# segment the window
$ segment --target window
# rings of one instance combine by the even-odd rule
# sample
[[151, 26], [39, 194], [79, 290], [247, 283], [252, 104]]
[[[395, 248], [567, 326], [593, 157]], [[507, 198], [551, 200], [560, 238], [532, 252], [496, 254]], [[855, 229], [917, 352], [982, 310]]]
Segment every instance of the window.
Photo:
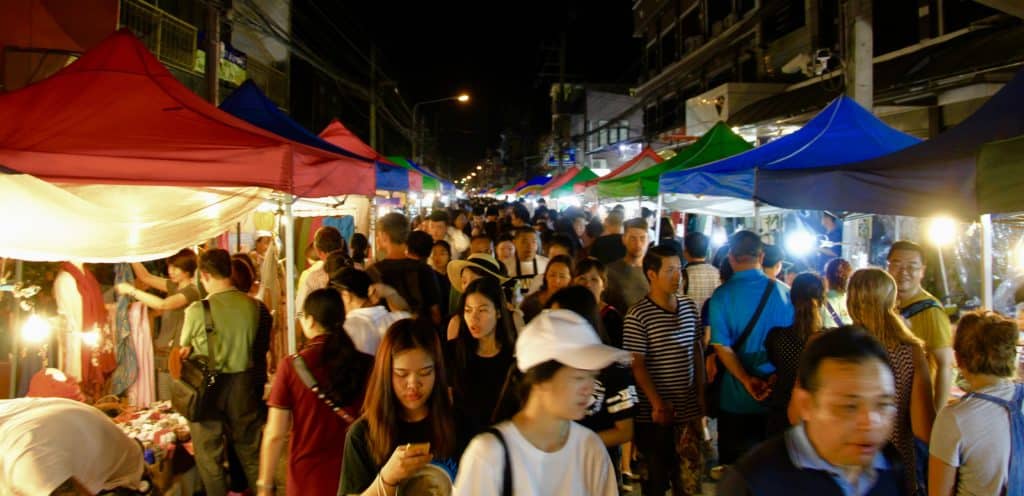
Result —
[[[606, 128], [597, 132], [598, 141], [597, 148], [605, 147], [608, 143], [607, 139], [608, 137]], [[608, 121], [602, 120], [598, 122], [598, 128], [606, 125]]]

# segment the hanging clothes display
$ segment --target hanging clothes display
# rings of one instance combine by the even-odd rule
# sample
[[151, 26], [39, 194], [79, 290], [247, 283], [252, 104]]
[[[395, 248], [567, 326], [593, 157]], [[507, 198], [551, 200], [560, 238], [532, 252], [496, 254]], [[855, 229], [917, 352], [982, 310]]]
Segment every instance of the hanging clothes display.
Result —
[[152, 336], [147, 306], [140, 302], [134, 302], [128, 311], [131, 330], [131, 344], [137, 358], [137, 378], [128, 388], [128, 396], [130, 403], [141, 408], [149, 408], [156, 400], [156, 392], [154, 358]]
[[[132, 299], [128, 294], [122, 294], [117, 297], [116, 312], [113, 331], [114, 347], [116, 351], [117, 365], [111, 380], [110, 394], [119, 396], [136, 382], [139, 374], [137, 354], [132, 344], [132, 326], [129, 317], [129, 309]], [[126, 283], [131, 284], [134, 280], [134, 274], [130, 265], [126, 263], [120, 263], [115, 266], [115, 284]]]
[[70, 262], [63, 262], [60, 268], [74, 279], [81, 301], [81, 329], [76, 330], [83, 333], [97, 331], [101, 334], [97, 347], [81, 346], [81, 386], [84, 393], [94, 400], [105, 395], [106, 381], [117, 365], [112, 340], [108, 338], [109, 334], [108, 315], [98, 281], [88, 270], [82, 270]]
[[347, 243], [351, 238], [355, 231], [355, 225], [354, 218], [348, 214], [343, 216], [329, 217], [324, 218], [322, 225], [335, 227], [341, 234]]

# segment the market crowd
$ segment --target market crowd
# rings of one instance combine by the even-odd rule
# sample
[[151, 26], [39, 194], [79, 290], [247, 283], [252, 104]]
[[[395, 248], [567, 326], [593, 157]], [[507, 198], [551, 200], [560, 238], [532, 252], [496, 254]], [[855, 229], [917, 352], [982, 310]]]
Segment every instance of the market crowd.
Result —
[[[922, 287], [927, 257], [918, 244], [899, 240], [889, 249], [886, 267], [858, 269], [826, 248], [801, 274], [786, 269], [783, 251], [749, 230], [736, 231], [716, 253], [700, 231], [677, 238], [673, 224], [647, 210], [629, 220], [620, 206], [600, 218], [576, 207], [559, 212], [522, 203], [486, 203], [481, 200], [412, 217], [394, 211], [376, 219], [373, 242], [358, 233], [347, 242], [335, 227], [319, 228], [308, 252], [311, 263], [298, 280], [296, 295], [302, 350], [275, 363], [268, 379], [268, 309], [248, 294], [272, 238], [261, 237], [251, 257], [210, 248], [197, 255], [187, 249], [169, 259], [167, 280], [134, 265], [139, 284], [117, 289], [168, 315], [157, 339], [157, 362], [169, 360], [171, 346], [179, 357], [209, 355], [220, 370], [212, 414], [190, 425], [196, 462], [207, 495], [224, 495], [241, 480], [258, 495], [442, 494], [445, 486], [458, 495], [611, 495], [624, 493], [696, 495], [713, 479], [720, 495], [828, 494], [875, 495], [1024, 494], [1022, 386], [1017, 385], [1017, 323], [989, 311], [961, 316], [954, 333], [944, 307]], [[37, 407], [17, 400], [0, 403], [0, 494], [46, 494], [69, 481], [89, 494], [141, 480], [143, 467], [132, 446], [100, 445], [90, 467], [34, 482], [33, 473], [62, 456], [39, 446], [15, 460], [16, 442], [53, 423]], [[82, 427], [53, 433], [67, 443], [102, 427]], [[86, 419], [87, 413], [66, 413], [55, 403], [53, 417]], [[958, 398], [952, 399], [954, 368], [959, 371]], [[821, 221], [834, 234], [836, 219], [827, 214]]]

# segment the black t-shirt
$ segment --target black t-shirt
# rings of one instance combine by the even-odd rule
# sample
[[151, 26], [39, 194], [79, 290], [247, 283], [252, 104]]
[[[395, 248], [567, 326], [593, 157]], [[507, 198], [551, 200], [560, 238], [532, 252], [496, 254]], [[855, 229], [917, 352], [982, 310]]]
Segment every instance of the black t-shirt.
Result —
[[409, 259], [386, 259], [377, 262], [368, 268], [367, 272], [375, 282], [381, 283], [391, 286], [407, 301], [411, 310], [419, 316], [429, 318], [431, 314], [430, 309], [434, 304], [440, 307], [441, 297], [440, 289], [436, 272], [425, 263], [417, 260]]
[[624, 320], [622, 314], [615, 308], [610, 305], [606, 305], [601, 311], [601, 315], [602, 323], [605, 333], [609, 340], [608, 345], [618, 348], [622, 348], [623, 340], [623, 332]]
[[[492, 357], [482, 357], [474, 353], [470, 356], [465, 370], [453, 370], [453, 385], [455, 390], [454, 407], [465, 418], [468, 428], [475, 434], [494, 423], [491, 419], [497, 405], [510, 368], [515, 364], [512, 349], [504, 349]], [[454, 359], [448, 362], [454, 369], [456, 365]]]
[[591, 246], [589, 254], [597, 259], [607, 266], [609, 264], [626, 256], [626, 250], [622, 238], [622, 234], [607, 234], [597, 238]]
[[[369, 443], [368, 423], [365, 418], [361, 418], [351, 425], [346, 437], [338, 496], [361, 493], [369, 487], [383, 466], [374, 462]], [[418, 422], [399, 421], [395, 447], [410, 443], [423, 443], [432, 441], [430, 416]], [[436, 458], [430, 462], [446, 468], [454, 477], [459, 459], [469, 438], [456, 418], [456, 451], [451, 457], [444, 459]], [[431, 446], [432, 453], [435, 448]]]
[[600, 372], [596, 381], [593, 396], [593, 402], [589, 405], [584, 417], [579, 423], [597, 433], [614, 427], [615, 422], [634, 417], [637, 401], [636, 388], [631, 369], [619, 364], [615, 364], [604, 369]]

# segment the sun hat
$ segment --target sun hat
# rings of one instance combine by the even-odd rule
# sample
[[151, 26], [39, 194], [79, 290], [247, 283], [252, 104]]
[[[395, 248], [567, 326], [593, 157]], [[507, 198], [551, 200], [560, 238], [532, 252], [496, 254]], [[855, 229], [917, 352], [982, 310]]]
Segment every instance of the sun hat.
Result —
[[464, 269], [471, 266], [481, 269], [497, 279], [501, 285], [510, 279], [503, 272], [499, 263], [493, 256], [485, 254], [472, 254], [465, 260], [454, 260], [450, 261], [446, 268], [447, 274], [451, 283], [454, 288], [461, 288], [462, 284], [461, 274]]
[[515, 351], [517, 367], [520, 371], [524, 372], [537, 365], [553, 360], [573, 368], [585, 370], [601, 370], [616, 362], [629, 363], [632, 355], [626, 351], [602, 344], [597, 333], [587, 320], [573, 311], [561, 309], [543, 311], [526, 325], [521, 332], [516, 342]]

